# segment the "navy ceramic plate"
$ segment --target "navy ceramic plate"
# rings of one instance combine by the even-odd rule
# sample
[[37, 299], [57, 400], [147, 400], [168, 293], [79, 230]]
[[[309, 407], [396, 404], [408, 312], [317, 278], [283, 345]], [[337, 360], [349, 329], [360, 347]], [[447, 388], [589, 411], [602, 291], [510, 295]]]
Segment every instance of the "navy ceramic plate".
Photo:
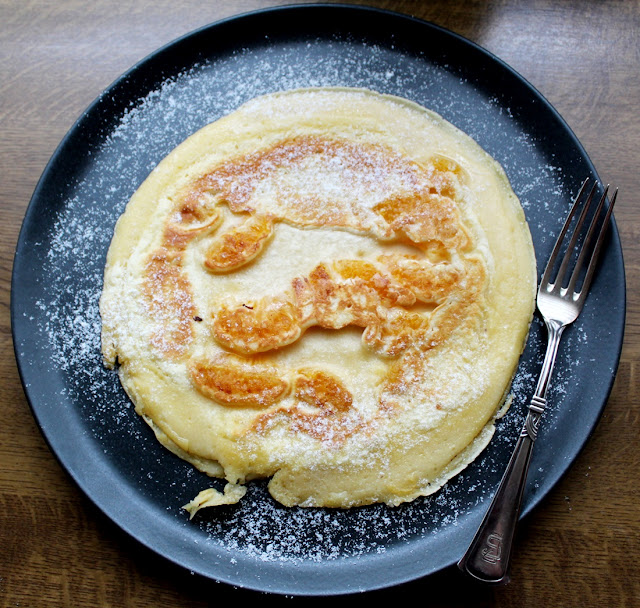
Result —
[[[514, 384], [515, 404], [498, 426], [497, 436], [485, 453], [438, 494], [392, 509], [380, 505], [343, 511], [283, 508], [271, 501], [263, 483], [252, 484], [241, 505], [204, 510], [190, 523], [181, 507], [211, 481], [161, 447], [132, 409], [114, 373], [103, 368], [100, 355], [98, 303], [105, 257], [116, 221], [129, 198], [152, 168], [176, 145], [200, 127], [234, 110], [247, 99], [272, 91], [311, 86], [356, 86], [405, 97], [437, 112], [477, 140], [504, 168], [526, 211], [540, 265], [546, 259], [566, 211], [582, 180], [597, 173], [580, 143], [550, 104], [516, 72], [475, 44], [431, 24], [380, 10], [332, 5], [306, 5], [250, 13], [204, 27], [159, 50], [124, 74], [87, 109], [63, 140], [45, 170], [28, 208], [15, 255], [12, 298], [12, 317], [16, 355], [26, 395], [49, 447], [82, 490], [113, 522], [145, 546], [191, 573], [247, 589], [293, 595], [339, 594], [380, 589], [424, 577], [454, 565], [468, 545], [496, 487], [522, 423], [524, 409], [533, 390], [547, 337], [536, 320]], [[614, 225], [591, 293], [579, 322], [565, 333], [550, 395], [550, 404], [533, 459], [523, 510], [527, 513], [552, 489], [586, 442], [605, 406], [619, 361], [625, 317], [625, 281], [620, 242]]]

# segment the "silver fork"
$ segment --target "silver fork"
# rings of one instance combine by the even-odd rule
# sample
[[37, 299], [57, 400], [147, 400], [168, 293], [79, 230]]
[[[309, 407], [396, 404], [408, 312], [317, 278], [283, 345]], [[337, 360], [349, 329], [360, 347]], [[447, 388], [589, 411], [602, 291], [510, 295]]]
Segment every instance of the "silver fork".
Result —
[[[591, 188], [570, 237], [568, 235], [570, 226], [588, 189], [588, 178], [583, 184], [568, 215], [549, 259], [538, 289], [537, 306], [547, 327], [548, 343], [538, 382], [519, 438], [493, 500], [467, 551], [457, 565], [460, 569], [481, 581], [495, 584], [508, 582], [511, 551], [516, 526], [519, 515], [533, 445], [536, 439], [541, 418], [546, 405], [546, 395], [561, 337], [565, 328], [576, 320], [582, 309], [589, 289], [617, 195], [616, 188], [599, 228], [598, 221], [602, 214], [609, 187], [604, 189], [581, 246], [579, 241], [597, 186], [596, 182]], [[554, 279], [552, 279], [558, 258], [566, 238], [570, 238]], [[585, 273], [581, 273], [590, 249], [591, 254]], [[568, 274], [569, 266], [577, 255], [572, 272]], [[595, 236], [595, 245], [591, 246]]]

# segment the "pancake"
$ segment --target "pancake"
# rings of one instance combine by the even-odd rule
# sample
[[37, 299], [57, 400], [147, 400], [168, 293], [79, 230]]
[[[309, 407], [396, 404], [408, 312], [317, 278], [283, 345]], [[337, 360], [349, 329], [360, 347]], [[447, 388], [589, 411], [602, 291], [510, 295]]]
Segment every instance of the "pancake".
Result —
[[103, 361], [117, 372], [125, 390], [162, 445], [210, 476], [226, 480], [224, 492], [209, 487], [185, 506], [192, 516], [201, 507], [238, 502], [252, 479], [268, 478], [272, 498], [287, 506], [346, 508], [379, 502], [395, 506], [434, 492], [477, 457], [492, 438], [527, 336], [534, 308], [536, 273], [534, 251], [524, 213], [501, 167], [472, 139], [434, 113], [407, 100], [360, 89], [322, 88], [282, 92], [260, 97], [193, 134], [162, 161], [134, 194], [117, 224], [107, 258], [101, 304]]

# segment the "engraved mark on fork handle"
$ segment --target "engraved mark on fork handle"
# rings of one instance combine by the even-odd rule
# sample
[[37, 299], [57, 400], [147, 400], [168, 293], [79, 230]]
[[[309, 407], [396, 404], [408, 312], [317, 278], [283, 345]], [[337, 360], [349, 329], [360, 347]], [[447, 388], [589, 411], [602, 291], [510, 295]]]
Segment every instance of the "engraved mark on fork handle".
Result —
[[485, 546], [480, 553], [483, 560], [490, 564], [496, 564], [502, 559], [502, 544], [503, 538], [499, 533], [494, 533], [489, 535], [485, 542]]
[[538, 430], [542, 415], [546, 406], [546, 399], [534, 395], [532, 398], [524, 425], [521, 432], [521, 436], [523, 437], [528, 435], [533, 442], [537, 439]]

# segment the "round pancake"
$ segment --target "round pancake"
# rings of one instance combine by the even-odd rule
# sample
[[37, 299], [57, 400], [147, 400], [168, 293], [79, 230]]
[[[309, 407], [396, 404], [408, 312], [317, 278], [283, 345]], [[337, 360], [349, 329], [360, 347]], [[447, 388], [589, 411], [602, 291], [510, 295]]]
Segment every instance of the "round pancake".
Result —
[[268, 477], [270, 494], [284, 505], [348, 507], [379, 502], [395, 505], [432, 493], [475, 458], [491, 438], [526, 339], [534, 307], [536, 273], [534, 252], [524, 213], [501, 167], [466, 135], [434, 113], [406, 100], [359, 89], [324, 88], [288, 91], [257, 98], [191, 136], [164, 159], [135, 193], [118, 222], [108, 254], [101, 300], [102, 346], [106, 365], [117, 368], [124, 389], [163, 445], [211, 476], [227, 479], [224, 494], [208, 488], [186, 506], [192, 515], [203, 506], [234, 503], [244, 495], [243, 483]]

